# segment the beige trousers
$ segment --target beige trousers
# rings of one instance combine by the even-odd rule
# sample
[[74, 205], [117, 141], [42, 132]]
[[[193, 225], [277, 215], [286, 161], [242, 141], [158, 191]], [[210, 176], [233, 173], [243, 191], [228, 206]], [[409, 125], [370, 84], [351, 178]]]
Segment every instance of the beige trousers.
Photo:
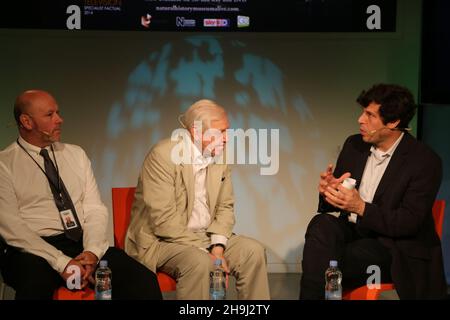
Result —
[[[169, 274], [177, 280], [177, 286], [176, 297], [180, 300], [186, 299], [199, 300], [205, 300], [209, 299], [209, 278], [210, 272], [213, 268], [213, 261], [208, 253], [198, 248], [174, 243], [160, 242], [160, 253], [157, 266], [158, 269]], [[236, 287], [238, 295], [238, 299], [247, 300], [266, 300], [270, 299], [266, 262], [266, 256], [264, 247], [256, 240], [244, 236], [236, 235], [232, 235], [228, 240], [226, 249], [224, 255], [230, 270], [230, 274], [236, 278]]]

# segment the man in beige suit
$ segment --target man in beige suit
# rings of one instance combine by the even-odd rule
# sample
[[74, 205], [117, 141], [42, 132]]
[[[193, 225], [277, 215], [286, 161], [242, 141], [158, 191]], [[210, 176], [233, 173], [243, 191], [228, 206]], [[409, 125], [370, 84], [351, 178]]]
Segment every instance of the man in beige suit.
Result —
[[177, 299], [209, 299], [209, 275], [215, 258], [222, 258], [224, 270], [235, 276], [238, 299], [270, 299], [267, 275], [265, 249], [258, 241], [243, 236], [233, 234], [232, 230], [235, 222], [233, 193], [230, 166], [217, 163], [227, 141], [226, 129], [230, 127], [225, 110], [211, 100], [200, 100], [193, 104], [179, 119], [184, 129], [175, 130], [185, 139], [173, 139], [162, 140], [153, 147], [146, 158], [139, 178], [132, 210], [131, 220], [126, 239], [125, 251], [153, 271], [162, 270], [177, 279]]

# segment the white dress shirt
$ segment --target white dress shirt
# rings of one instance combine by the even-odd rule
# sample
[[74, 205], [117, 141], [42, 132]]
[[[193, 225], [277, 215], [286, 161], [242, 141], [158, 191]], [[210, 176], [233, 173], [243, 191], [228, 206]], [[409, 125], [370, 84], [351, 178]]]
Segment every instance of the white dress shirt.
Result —
[[359, 193], [362, 200], [368, 203], [372, 203], [375, 193], [393, 154], [404, 135], [402, 132], [400, 136], [396, 141], [386, 152], [384, 152], [372, 146], [370, 150], [371, 154], [368, 158], [361, 181], [359, 189]]
[[[41, 237], [58, 235], [64, 232], [57, 207], [47, 178], [30, 156], [44, 169], [44, 159], [39, 153], [41, 148], [27, 143], [23, 138], [19, 137], [18, 141], [26, 149], [24, 150], [15, 142], [0, 152], [0, 234], [9, 245], [44, 258], [57, 271], [61, 273], [71, 259], [62, 252], [46, 242]], [[70, 195], [83, 230], [83, 242], [84, 250], [93, 252], [99, 259], [103, 256], [109, 246], [106, 236], [106, 230], [108, 222], [108, 212], [101, 200], [90, 162], [85, 153], [79, 146], [60, 143], [53, 143], [53, 149], [60, 175]], [[52, 150], [48, 147], [50, 158], [54, 161]]]
[[[211, 222], [210, 210], [208, 205], [206, 185], [207, 167], [214, 162], [214, 157], [204, 157], [196, 146], [192, 142], [192, 162], [194, 181], [194, 201], [192, 213], [187, 225], [188, 229], [194, 232], [205, 232]], [[211, 244], [222, 244], [226, 247], [227, 240], [226, 236], [215, 234], [211, 234]]]

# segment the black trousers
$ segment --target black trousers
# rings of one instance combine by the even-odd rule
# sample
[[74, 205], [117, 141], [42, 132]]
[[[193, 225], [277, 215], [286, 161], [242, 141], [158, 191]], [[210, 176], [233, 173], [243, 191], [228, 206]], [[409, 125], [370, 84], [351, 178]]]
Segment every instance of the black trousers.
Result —
[[367, 271], [368, 266], [375, 265], [379, 267], [381, 271], [381, 282], [391, 282], [390, 269], [392, 260], [389, 250], [385, 247], [375, 238], [370, 238], [362, 236], [358, 233], [353, 223], [348, 222], [346, 218], [342, 217], [337, 218], [331, 215], [323, 213], [315, 215], [308, 226], [305, 236], [305, 242], [302, 265], [303, 271], [300, 287], [300, 299], [311, 300], [315, 300], [324, 299], [325, 278], [324, 274], [329, 265], [329, 260], [337, 260], [339, 269], [342, 271], [343, 275], [342, 285], [344, 290], [358, 287], [366, 284], [368, 279], [373, 273], [368, 274]]
[[[66, 285], [60, 274], [51, 267], [46, 260], [38, 256], [32, 254], [19, 251], [13, 248], [9, 247], [2, 259], [2, 275], [5, 283], [12, 287], [16, 292], [15, 298], [18, 300], [52, 299], [54, 291], [59, 287]], [[159, 300], [163, 298], [155, 274], [143, 265], [127, 255], [124, 251], [110, 246], [101, 259], [107, 260], [112, 273], [113, 292], [112, 297], [115, 300], [134, 299], [146, 299]], [[82, 241], [76, 242], [67, 238], [63, 234], [57, 236], [43, 238], [49, 243], [71, 258], [75, 257], [83, 251]]]

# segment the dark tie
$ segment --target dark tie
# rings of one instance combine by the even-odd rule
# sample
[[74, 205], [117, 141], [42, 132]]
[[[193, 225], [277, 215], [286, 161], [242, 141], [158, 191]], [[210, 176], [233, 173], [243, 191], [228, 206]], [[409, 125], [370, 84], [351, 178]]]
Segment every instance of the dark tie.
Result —
[[77, 241], [81, 238], [82, 234], [82, 229], [74, 207], [73, 203], [69, 194], [52, 161], [49, 156], [47, 149], [41, 149], [40, 154], [44, 159], [44, 164], [46, 175], [49, 181], [50, 187], [57, 207], [60, 212], [69, 209], [71, 210], [77, 226], [78, 227], [72, 228], [73, 222], [66, 222], [62, 221], [61, 213], [60, 216], [61, 220], [64, 227], [65, 235], [70, 239]]

